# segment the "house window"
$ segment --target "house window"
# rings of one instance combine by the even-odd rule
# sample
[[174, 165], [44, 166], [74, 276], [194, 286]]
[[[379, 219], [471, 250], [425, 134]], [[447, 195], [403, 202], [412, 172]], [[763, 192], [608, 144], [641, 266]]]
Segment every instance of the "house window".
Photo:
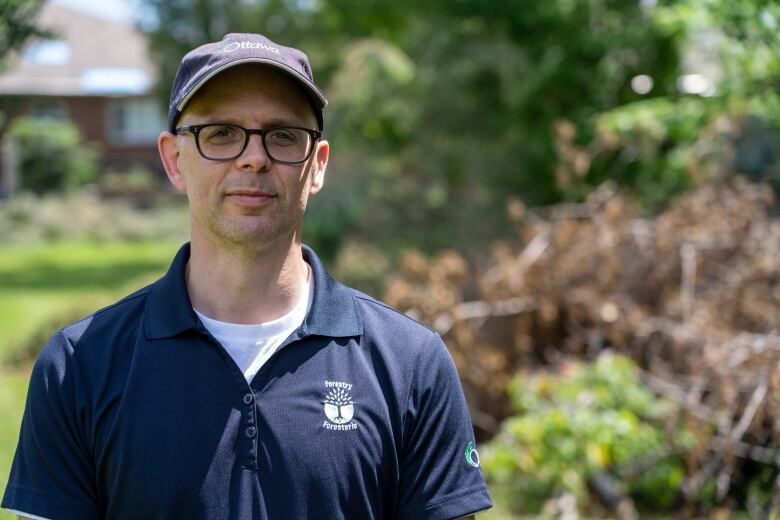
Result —
[[71, 48], [67, 42], [60, 40], [43, 40], [31, 44], [26, 50], [23, 57], [23, 62], [39, 65], [66, 65], [70, 61], [71, 53]]
[[62, 103], [54, 100], [52, 101], [40, 101], [33, 104], [32, 105], [29, 110], [29, 115], [33, 117], [60, 120], [69, 120], [69, 109]]
[[135, 96], [141, 95], [148, 91], [151, 85], [149, 76], [143, 70], [125, 67], [94, 67], [83, 70], [79, 78], [79, 83], [84, 92], [89, 94], [98, 95]]
[[151, 144], [155, 142], [160, 132], [168, 126], [158, 102], [155, 98], [144, 97], [142, 98], [123, 98], [111, 100], [108, 112], [108, 137], [113, 144], [128, 145]]

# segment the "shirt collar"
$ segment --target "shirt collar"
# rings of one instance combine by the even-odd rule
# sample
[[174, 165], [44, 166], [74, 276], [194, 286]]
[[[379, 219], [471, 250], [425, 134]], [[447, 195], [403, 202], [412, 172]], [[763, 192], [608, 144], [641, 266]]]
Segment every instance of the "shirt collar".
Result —
[[[314, 280], [314, 292], [312, 304], [302, 327], [304, 335], [318, 335], [334, 337], [347, 337], [361, 335], [363, 331], [362, 323], [353, 292], [333, 279], [325, 269], [322, 263], [312, 249], [302, 245], [303, 255], [311, 267]], [[193, 310], [186, 286], [185, 275], [185, 268], [190, 255], [190, 244], [186, 243], [180, 248], [166, 274], [151, 286], [145, 309], [145, 330], [147, 339], [158, 339], [175, 336], [186, 331], [198, 329], [199, 321]]]

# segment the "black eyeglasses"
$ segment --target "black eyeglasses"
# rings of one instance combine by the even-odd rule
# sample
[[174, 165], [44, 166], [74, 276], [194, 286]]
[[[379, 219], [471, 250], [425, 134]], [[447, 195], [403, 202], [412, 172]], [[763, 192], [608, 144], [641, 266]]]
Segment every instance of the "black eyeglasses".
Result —
[[195, 136], [196, 145], [201, 156], [208, 160], [223, 161], [235, 159], [241, 155], [246, 148], [251, 135], [256, 134], [260, 136], [264, 148], [269, 157], [275, 162], [287, 164], [295, 164], [304, 162], [310, 157], [316, 143], [321, 137], [322, 133], [317, 130], [294, 126], [276, 127], [264, 129], [249, 129], [233, 124], [211, 123], [207, 124], [185, 126], [174, 129], [176, 133], [189, 132]]

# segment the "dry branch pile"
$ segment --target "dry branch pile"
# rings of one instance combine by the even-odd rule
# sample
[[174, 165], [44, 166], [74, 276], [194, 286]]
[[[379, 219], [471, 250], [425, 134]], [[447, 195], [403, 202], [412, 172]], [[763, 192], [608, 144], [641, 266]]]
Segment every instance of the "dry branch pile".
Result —
[[692, 474], [697, 467], [701, 478], [719, 475], [719, 494], [728, 492], [730, 478], [743, 462], [752, 459], [780, 466], [780, 417], [780, 224], [770, 216], [774, 200], [767, 187], [731, 179], [703, 186], [681, 198], [664, 213], [651, 219], [640, 217], [636, 207], [606, 184], [581, 205], [563, 205], [532, 213], [518, 204], [509, 209], [518, 226], [518, 243], [500, 243], [473, 269], [456, 253], [446, 252], [429, 261], [413, 253], [406, 256], [399, 274], [389, 280], [385, 299], [438, 330], [444, 337], [460, 370], [476, 426], [485, 437], [495, 432], [498, 422], [510, 413], [505, 391], [508, 380], [518, 372], [527, 371], [571, 355], [591, 357], [607, 347], [630, 356], [644, 368], [648, 385], [683, 403], [691, 418], [702, 425], [702, 449], [690, 461]]

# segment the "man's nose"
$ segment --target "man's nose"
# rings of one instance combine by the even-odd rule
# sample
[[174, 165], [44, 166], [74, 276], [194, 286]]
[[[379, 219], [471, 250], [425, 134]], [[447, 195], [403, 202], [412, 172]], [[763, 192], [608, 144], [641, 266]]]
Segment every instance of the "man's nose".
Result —
[[271, 165], [272, 161], [264, 147], [262, 141], [262, 136], [258, 134], [249, 135], [247, 144], [242, 154], [237, 159], [241, 168], [252, 168], [259, 171], [266, 169]]

